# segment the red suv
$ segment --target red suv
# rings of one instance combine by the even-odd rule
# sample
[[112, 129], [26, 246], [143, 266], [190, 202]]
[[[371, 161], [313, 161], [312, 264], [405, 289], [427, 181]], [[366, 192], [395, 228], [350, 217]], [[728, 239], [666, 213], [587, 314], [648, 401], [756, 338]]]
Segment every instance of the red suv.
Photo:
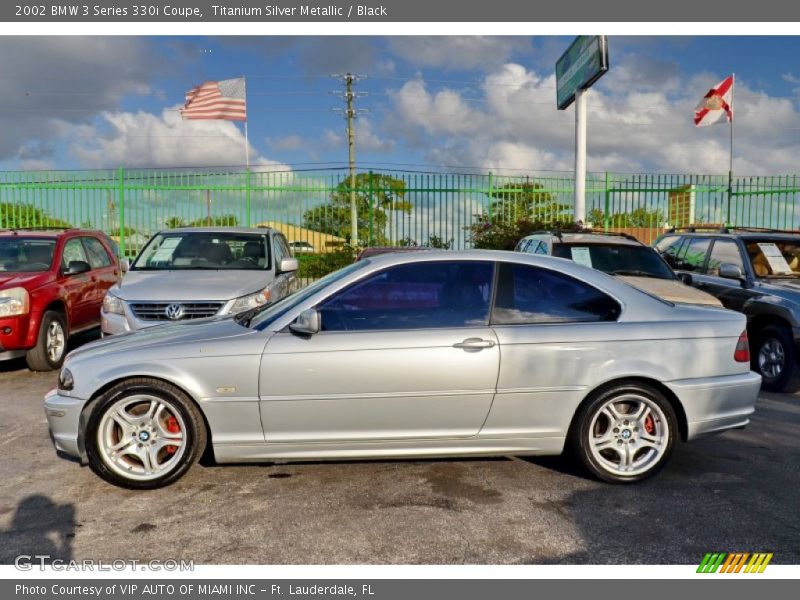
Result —
[[102, 302], [107, 289], [119, 281], [121, 270], [115, 243], [102, 232], [76, 229], [54, 230], [40, 230], [9, 229], [0, 231], [0, 361], [25, 355], [29, 368], [38, 372], [60, 368], [66, 353], [66, 345], [69, 335], [99, 326]]

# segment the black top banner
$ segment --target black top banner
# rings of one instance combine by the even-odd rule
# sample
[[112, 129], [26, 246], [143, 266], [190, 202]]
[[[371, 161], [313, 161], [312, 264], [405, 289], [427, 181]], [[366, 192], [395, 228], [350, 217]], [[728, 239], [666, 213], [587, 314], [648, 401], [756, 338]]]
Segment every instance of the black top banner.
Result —
[[573, 0], [569, 2], [502, 0], [364, 0], [360, 3], [333, 1], [314, 3], [280, 0], [178, 0], [157, 3], [146, 0], [93, 0], [85, 3], [65, 1], [36, 2], [22, 0], [0, 5], [0, 21], [7, 22], [320, 22], [656, 22], [775, 22], [800, 21], [800, 4], [791, 4], [781, 0], [761, 0], [755, 5], [747, 3], [700, 3], [690, 0], [673, 0], [667, 3], [636, 0]]

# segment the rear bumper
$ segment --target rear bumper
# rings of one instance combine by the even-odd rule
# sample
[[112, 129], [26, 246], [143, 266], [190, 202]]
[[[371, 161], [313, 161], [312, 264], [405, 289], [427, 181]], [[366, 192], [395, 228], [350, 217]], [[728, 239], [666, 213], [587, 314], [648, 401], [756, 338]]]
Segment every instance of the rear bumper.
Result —
[[667, 387], [676, 394], [682, 405], [687, 418], [687, 441], [730, 429], [745, 427], [749, 422], [750, 415], [754, 412], [761, 384], [761, 376], [753, 372], [738, 375], [699, 379], [679, 380], [666, 383]]
[[44, 404], [45, 413], [48, 423], [51, 439], [57, 451], [73, 458], [79, 459], [82, 463], [85, 462], [85, 450], [83, 439], [81, 418], [85, 400], [62, 395], [56, 388], [46, 394]]

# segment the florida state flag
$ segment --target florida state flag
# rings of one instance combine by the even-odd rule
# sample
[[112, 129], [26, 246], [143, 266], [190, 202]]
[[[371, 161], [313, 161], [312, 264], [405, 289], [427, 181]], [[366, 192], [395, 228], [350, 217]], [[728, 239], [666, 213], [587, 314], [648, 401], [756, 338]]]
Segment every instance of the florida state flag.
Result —
[[734, 76], [731, 75], [709, 91], [697, 106], [694, 113], [694, 123], [696, 127], [700, 127], [712, 125], [722, 121], [723, 117], [728, 122], [733, 122], [733, 96]]

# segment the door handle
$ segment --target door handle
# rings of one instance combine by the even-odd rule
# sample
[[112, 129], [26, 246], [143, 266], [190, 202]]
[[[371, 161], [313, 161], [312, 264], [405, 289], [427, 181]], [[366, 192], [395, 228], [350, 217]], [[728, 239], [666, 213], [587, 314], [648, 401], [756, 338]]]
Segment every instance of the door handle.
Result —
[[490, 348], [494, 346], [495, 342], [490, 340], [486, 340], [479, 338], [468, 338], [460, 342], [453, 344], [453, 348], [459, 348], [467, 350], [475, 349], [477, 350], [485, 348]]

